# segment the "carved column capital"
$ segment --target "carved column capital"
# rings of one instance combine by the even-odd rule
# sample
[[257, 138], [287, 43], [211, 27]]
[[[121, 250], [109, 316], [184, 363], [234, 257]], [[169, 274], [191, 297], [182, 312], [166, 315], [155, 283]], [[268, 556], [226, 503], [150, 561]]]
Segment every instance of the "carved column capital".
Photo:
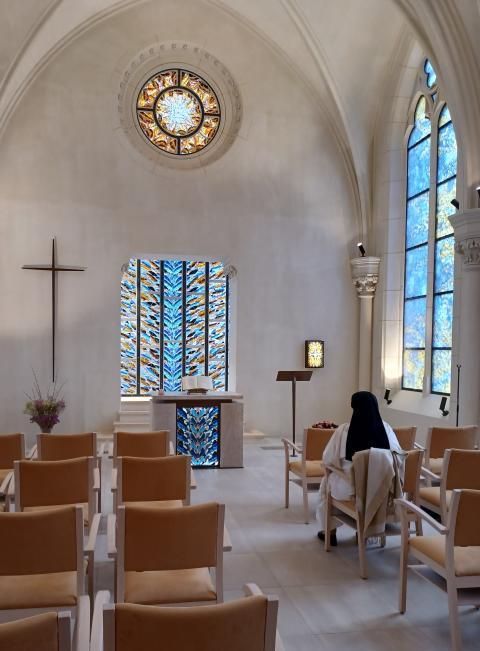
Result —
[[371, 256], [358, 258], [355, 258], [350, 261], [352, 269], [352, 278], [355, 289], [356, 288], [359, 298], [369, 298], [373, 299], [376, 289], [378, 283], [380, 258]]
[[461, 241], [455, 243], [455, 251], [463, 256], [463, 263], [466, 268], [480, 268], [480, 238], [467, 238]]
[[480, 270], [480, 209], [468, 209], [461, 212], [457, 212], [449, 217], [451, 223], [454, 230], [455, 240], [455, 251], [463, 257], [463, 265], [465, 270]]

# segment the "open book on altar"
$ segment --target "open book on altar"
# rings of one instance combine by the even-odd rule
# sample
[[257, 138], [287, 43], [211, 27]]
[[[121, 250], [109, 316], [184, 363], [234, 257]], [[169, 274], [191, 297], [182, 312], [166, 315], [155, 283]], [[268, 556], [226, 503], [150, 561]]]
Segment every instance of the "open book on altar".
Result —
[[208, 376], [199, 376], [186, 376], [182, 377], [182, 390], [191, 393], [206, 393], [213, 390], [213, 385], [212, 378]]

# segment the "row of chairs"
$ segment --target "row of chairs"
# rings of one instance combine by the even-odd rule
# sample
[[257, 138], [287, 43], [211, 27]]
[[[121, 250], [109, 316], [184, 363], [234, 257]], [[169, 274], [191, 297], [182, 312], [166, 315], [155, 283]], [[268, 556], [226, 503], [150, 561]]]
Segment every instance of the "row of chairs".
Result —
[[[406, 611], [407, 570], [410, 569], [444, 591], [448, 596], [452, 650], [461, 651], [461, 636], [458, 615], [458, 605], [472, 604], [480, 609], [480, 522], [478, 515], [480, 508], [480, 452], [477, 448], [478, 427], [471, 426], [458, 428], [429, 428], [425, 449], [415, 442], [416, 428], [397, 428], [395, 432], [402, 448], [407, 451], [403, 489], [404, 497], [396, 502], [400, 512], [401, 530], [401, 550], [399, 609], [402, 614]], [[304, 444], [301, 450], [285, 439], [285, 507], [289, 501], [288, 485], [292, 480], [303, 488], [305, 520], [308, 523], [308, 490], [313, 484], [316, 489], [324, 476], [329, 476], [330, 469], [324, 467], [321, 458], [333, 430], [306, 430]], [[356, 529], [359, 552], [360, 573], [363, 578], [367, 577], [365, 546], [362, 523], [363, 514], [359, 510], [355, 500], [346, 502], [333, 499], [327, 488], [325, 550], [330, 551], [330, 524], [334, 508], [336, 518]], [[436, 534], [424, 535], [422, 523], [426, 523]], [[289, 458], [293, 448], [300, 456], [299, 460]], [[417, 536], [411, 536], [410, 525], [413, 520]], [[430, 516], [429, 512], [438, 516], [438, 520]], [[416, 561], [409, 564], [409, 556]], [[380, 543], [385, 545], [385, 536]]]
[[[330, 439], [334, 429], [309, 428], [305, 430], [303, 446], [299, 447], [287, 439], [282, 439], [285, 457], [284, 469], [285, 507], [289, 508], [290, 498], [290, 483], [297, 484], [302, 490], [303, 498], [304, 520], [307, 525], [310, 521], [310, 513], [308, 499], [309, 492], [317, 492], [319, 484], [325, 475], [325, 470], [322, 460], [324, 450]], [[451, 448], [467, 450], [476, 450], [478, 439], [478, 430], [477, 426], [457, 427], [435, 427], [429, 428], [425, 447], [416, 443], [417, 427], [394, 427], [394, 431], [403, 450], [410, 451], [415, 449], [423, 451], [421, 470], [422, 481], [428, 487], [440, 483], [443, 464], [446, 450]], [[416, 468], [416, 460], [408, 461], [412, 468]], [[293, 459], [292, 454], [299, 456]], [[425, 493], [425, 500], [429, 499]], [[405, 491], [412, 493], [411, 489]]]
[[[228, 534], [224, 526], [225, 505], [213, 503], [190, 506], [191, 466], [189, 457], [149, 456], [170, 453], [167, 432], [130, 436], [129, 444], [122, 448], [123, 437], [117, 437], [110, 452], [115, 465], [112, 476], [116, 512], [108, 516], [107, 530], [108, 554], [115, 562], [115, 606], [105, 606], [105, 648], [123, 648], [112, 644], [112, 618], [124, 602], [139, 604], [220, 604], [223, 599], [223, 552], [232, 549]], [[0, 539], [7, 542], [7, 561], [0, 570], [0, 592], [6, 599], [0, 606], [0, 620], [15, 610], [28, 614], [33, 609], [70, 608], [76, 611], [75, 648], [85, 649], [85, 623], [93, 598], [94, 553], [100, 515], [94, 512], [93, 490], [99, 490], [99, 457], [58, 458], [73, 455], [74, 441], [79, 445], [81, 435], [47, 435], [37, 441], [36, 455], [40, 460], [15, 460], [7, 494], [15, 504], [15, 513], [3, 513], [0, 519]], [[275, 649], [276, 603], [269, 598], [258, 595], [253, 637], [259, 649]], [[179, 623], [184, 616], [186, 623], [209, 618], [225, 620], [224, 633], [235, 623], [235, 613], [251, 609], [243, 603], [226, 605], [203, 615], [190, 608], [188, 614], [184, 609], [176, 616]], [[223, 639], [215, 632], [215, 641], [205, 639], [205, 649], [233, 647], [242, 636], [230, 635]], [[97, 612], [92, 629], [92, 649], [100, 649], [102, 615]], [[34, 628], [31, 621], [24, 624], [8, 624], [6, 635], [22, 635], [21, 631]], [[157, 618], [169, 618], [155, 610], [145, 615], [146, 620], [154, 624]], [[44, 461], [51, 444], [57, 447], [54, 461]], [[146, 637], [140, 639], [124, 648], [136, 648]], [[64, 615], [54, 620], [62, 631]], [[125, 451], [142, 457], [120, 457]], [[75, 454], [85, 453], [87, 449], [76, 447]], [[84, 589], [87, 575], [90, 600]], [[138, 637], [139, 628], [133, 627], [131, 634]], [[84, 501], [87, 490], [89, 495], [87, 510]], [[180, 642], [191, 648], [185, 636]], [[15, 562], [15, 553], [25, 557]], [[137, 611], [135, 616], [142, 618], [144, 611]], [[0, 650], [2, 646], [2, 631], [0, 627]], [[41, 487], [35, 498], [35, 486]], [[258, 617], [262, 607], [265, 617]], [[28, 544], [19, 546], [23, 538]], [[72, 505], [61, 508], [66, 501]], [[32, 602], [31, 588], [36, 596]], [[176, 643], [173, 648], [185, 648]], [[245, 640], [238, 648], [245, 648]]]
[[[150, 648], [181, 651], [223, 651], [227, 648], [232, 651], [283, 651], [283, 645], [276, 631], [278, 607], [278, 596], [265, 596], [255, 584], [248, 584], [243, 587], [246, 597], [229, 603], [210, 606], [179, 608], [167, 608], [125, 604], [111, 604], [109, 592], [103, 591], [97, 594], [91, 627], [87, 608], [83, 609], [79, 620], [77, 619], [73, 647], [74, 651], [133, 651]], [[72, 640], [71, 636], [72, 620], [71, 613], [63, 611], [46, 613], [0, 625], [0, 651], [72, 651]]]

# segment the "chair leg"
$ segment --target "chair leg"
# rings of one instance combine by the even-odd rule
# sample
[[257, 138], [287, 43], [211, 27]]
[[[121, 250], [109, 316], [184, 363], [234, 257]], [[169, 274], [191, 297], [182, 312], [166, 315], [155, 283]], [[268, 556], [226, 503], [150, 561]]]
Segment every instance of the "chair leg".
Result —
[[457, 589], [447, 580], [448, 603], [449, 607], [449, 616], [451, 637], [452, 647], [452, 651], [461, 651], [462, 647], [461, 636], [458, 613], [458, 604]]
[[285, 508], [289, 508], [289, 470], [287, 465], [285, 473]]
[[461, 651], [462, 646], [458, 612], [458, 601], [457, 588], [449, 586], [447, 580], [447, 586], [449, 609], [449, 617], [451, 634], [452, 646], [452, 651]]
[[406, 610], [407, 584], [408, 562], [408, 541], [403, 541], [402, 539], [401, 547], [399, 587], [399, 613], [404, 614]]
[[415, 522], [416, 534], [418, 536], [423, 536], [423, 528], [422, 521], [420, 517], [417, 517]]
[[103, 485], [102, 478], [102, 458], [98, 459], [98, 466], [100, 478], [100, 488], [98, 492], [98, 513], [102, 514], [102, 483]]
[[302, 482], [303, 499], [303, 503], [304, 513], [305, 524], [309, 524], [310, 519], [309, 516], [308, 492], [308, 485], [305, 479]]
[[366, 542], [363, 533], [363, 527], [361, 527], [361, 522], [357, 518], [357, 529], [358, 549], [359, 555], [360, 575], [362, 579], [367, 579], [368, 577], [366, 557], [366, 549], [365, 544]]

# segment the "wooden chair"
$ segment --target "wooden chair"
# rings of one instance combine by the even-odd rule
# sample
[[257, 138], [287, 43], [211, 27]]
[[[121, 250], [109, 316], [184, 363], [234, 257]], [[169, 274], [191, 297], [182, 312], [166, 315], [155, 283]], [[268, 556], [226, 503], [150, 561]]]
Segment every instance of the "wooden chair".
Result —
[[[0, 624], [0, 649], [11, 651], [72, 651], [71, 629], [74, 628], [70, 612], [50, 612], [11, 622]], [[74, 647], [74, 651], [89, 651], [89, 641], [90, 629], [88, 617], [80, 622], [78, 638]]]
[[464, 427], [433, 427], [428, 430], [426, 445], [425, 462], [423, 473], [426, 478], [429, 485], [433, 482], [440, 483], [444, 455], [447, 449], [456, 449], [473, 450], [477, 447], [478, 431], [478, 427], [474, 426], [466, 426]]
[[393, 430], [402, 449], [402, 450], [406, 451], [413, 450], [415, 446], [415, 440], [417, 431], [417, 427], [413, 426], [409, 427], [401, 427], [393, 428]]
[[89, 592], [92, 599], [94, 592], [94, 548], [101, 517], [96, 510], [97, 499], [95, 494], [99, 489], [98, 468], [94, 468], [94, 459], [90, 457], [57, 461], [43, 461], [27, 460], [15, 462], [14, 478], [9, 487], [14, 492], [15, 508], [16, 512], [37, 512], [49, 509], [56, 509], [68, 505], [77, 505], [81, 507], [89, 539], [86, 550], [86, 557], [88, 561], [88, 578]]
[[[364, 514], [359, 508], [355, 498], [346, 501], [333, 499], [327, 484], [327, 499], [325, 513], [325, 548], [327, 552], [331, 550], [330, 541], [330, 534], [332, 527], [332, 517], [336, 518], [356, 531], [357, 541], [359, 552], [359, 565], [361, 578], [368, 579], [368, 573], [366, 555], [366, 541], [368, 536], [364, 526], [365, 522]], [[423, 456], [423, 450], [409, 450], [405, 459], [403, 493], [411, 499], [417, 505]], [[408, 520], [415, 522], [417, 534], [421, 534], [422, 530], [420, 520], [415, 513], [409, 513]], [[386, 531], [379, 536], [381, 548], [386, 545]], [[332, 472], [328, 466], [326, 470], [327, 482]], [[369, 449], [356, 453], [361, 455], [369, 454]], [[332, 513], [335, 508], [335, 514]]]
[[[116, 603], [126, 602], [154, 605], [200, 603], [214, 603], [223, 601], [223, 551], [231, 550], [231, 543], [224, 541], [224, 504], [206, 503], [198, 505], [166, 509], [156, 507], [127, 505], [119, 507], [116, 525], [116, 538], [113, 518], [108, 519], [109, 556], [115, 558]], [[211, 579], [210, 572], [213, 568], [216, 582]]]
[[480, 490], [480, 450], [451, 449], [446, 451], [443, 463], [443, 469], [440, 475], [440, 486], [427, 486], [419, 488], [419, 505], [441, 516], [441, 520], [445, 525], [453, 489], [467, 489]]
[[41, 433], [37, 434], [37, 459], [45, 461], [56, 461], [84, 457], [92, 457], [96, 460], [96, 464], [100, 483], [100, 488], [98, 492], [98, 511], [101, 512], [101, 491], [102, 478], [101, 465], [104, 452], [104, 444], [102, 444], [98, 450], [97, 443], [97, 435], [94, 431], [89, 433], [69, 434], [51, 434]]
[[[402, 545], [401, 549], [399, 611], [403, 614], [406, 610], [407, 582], [407, 572], [409, 568], [447, 593], [448, 597], [451, 638], [453, 651], [461, 651], [462, 646], [458, 615], [458, 605], [472, 604], [480, 608], [480, 520], [478, 516], [480, 509], [480, 491], [453, 489], [451, 503], [446, 526], [439, 523], [415, 505], [405, 500], [397, 501], [402, 511]], [[414, 511], [436, 531], [436, 535], [409, 537], [408, 523], [404, 513]], [[409, 555], [421, 562], [417, 565], [408, 565]]]
[[222, 604], [175, 608], [170, 608], [128, 604], [108, 604], [109, 592], [102, 592], [97, 595], [92, 625], [91, 651], [131, 651], [135, 649], [153, 649], [175, 651], [241, 651], [285, 651], [276, 629], [278, 606], [278, 596], [265, 596], [255, 584], [247, 584], [244, 588], [246, 597]]
[[174, 507], [190, 505], [191, 471], [191, 457], [180, 455], [167, 457], [153, 458], [119, 457], [117, 461], [117, 472], [115, 476], [116, 484], [112, 486], [112, 490], [114, 498], [114, 510], [125, 503], [165, 507]]
[[161, 430], [154, 432], [143, 432], [139, 433], [125, 432], [114, 432], [113, 445], [113, 453], [114, 467], [118, 457], [136, 457], [149, 458], [164, 457], [174, 453], [169, 441], [169, 430]]
[[[2, 546], [0, 557], [0, 622], [11, 621], [47, 611], [69, 611], [75, 614], [74, 649], [84, 651], [88, 650], [88, 632], [90, 621], [90, 602], [85, 593], [85, 576], [82, 508], [73, 506], [49, 511], [21, 513], [0, 513], [0, 538]], [[33, 647], [19, 646], [2, 646], [2, 634], [5, 639], [32, 625], [0, 628], [0, 649], [40, 649], [40, 638]]]
[[[403, 489], [404, 497], [414, 504], [419, 505], [419, 500], [420, 482], [424, 453], [424, 449], [411, 449], [408, 450], [404, 468], [404, 476]], [[409, 513], [409, 520], [415, 522], [416, 535], [422, 535], [422, 520], [414, 513]]]
[[[14, 461], [24, 459], [25, 457], [25, 439], [23, 433], [15, 433], [11, 434], [0, 434], [0, 498], [5, 500], [5, 507], [8, 511], [9, 507], [8, 486], [13, 475]], [[4, 510], [3, 503], [0, 507], [0, 511]]]
[[[324, 450], [332, 435], [335, 430], [331, 429], [309, 428], [305, 430], [303, 447], [299, 448], [286, 438], [282, 439], [285, 455], [285, 508], [289, 508], [289, 486], [290, 482], [294, 483], [302, 488], [303, 496], [304, 517], [306, 525], [310, 522], [308, 497], [309, 487], [314, 487], [315, 492], [318, 492], [318, 486], [325, 474], [325, 472], [322, 460]], [[292, 460], [290, 456], [290, 451], [295, 451], [300, 455], [298, 460]]]

